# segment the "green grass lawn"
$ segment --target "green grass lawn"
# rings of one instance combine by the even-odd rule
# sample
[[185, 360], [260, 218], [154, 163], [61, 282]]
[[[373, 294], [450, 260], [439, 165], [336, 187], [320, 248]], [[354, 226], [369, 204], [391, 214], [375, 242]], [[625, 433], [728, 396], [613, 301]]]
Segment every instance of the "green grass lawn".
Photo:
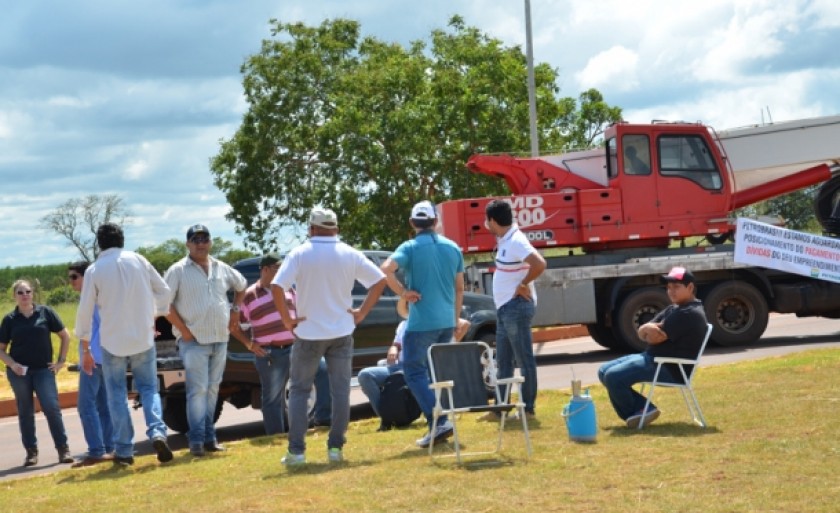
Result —
[[[568, 391], [542, 391], [537, 402], [539, 419], [532, 427], [533, 456], [527, 461], [520, 427], [513, 422], [507, 427], [502, 455], [458, 466], [452, 458], [430, 461], [426, 451], [415, 448], [413, 441], [424, 433], [421, 422], [408, 429], [377, 433], [378, 423], [372, 419], [351, 423], [343, 464], [331, 466], [326, 463], [324, 431], [309, 435], [308, 466], [291, 472], [279, 464], [286, 445], [283, 438], [262, 437], [228, 444], [229, 452], [197, 460], [180, 450], [171, 464], [159, 465], [153, 456], [140, 456], [132, 469], [118, 469], [107, 465], [0, 483], [0, 498], [6, 511], [31, 512], [80, 510], [93, 511], [239, 512], [244, 511], [426, 511], [725, 512], [835, 512], [840, 496], [840, 350], [808, 351], [785, 357], [700, 369], [695, 388], [710, 425], [706, 430], [692, 425], [678, 391], [659, 389], [657, 403], [664, 412], [656, 424], [641, 432], [628, 430], [613, 413], [602, 387], [591, 387], [599, 422], [598, 442], [591, 444], [571, 443], [560, 412], [569, 399]], [[459, 417], [462, 440], [468, 450], [490, 447], [494, 426], [476, 422], [476, 414]], [[450, 443], [435, 449], [441, 454], [453, 452]]]

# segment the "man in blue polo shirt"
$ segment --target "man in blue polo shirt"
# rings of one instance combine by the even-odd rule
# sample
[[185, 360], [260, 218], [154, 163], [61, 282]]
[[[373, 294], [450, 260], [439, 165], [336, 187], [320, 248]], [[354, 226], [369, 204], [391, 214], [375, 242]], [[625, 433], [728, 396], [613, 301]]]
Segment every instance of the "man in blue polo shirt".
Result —
[[[430, 427], [435, 401], [434, 393], [429, 389], [430, 378], [427, 360], [427, 352], [430, 344], [451, 342], [456, 328], [467, 321], [460, 318], [464, 288], [464, 264], [461, 250], [454, 242], [435, 232], [437, 217], [433, 205], [428, 201], [422, 201], [413, 206], [409, 222], [416, 234], [414, 239], [402, 243], [382, 265], [389, 287], [398, 295], [406, 299], [410, 305], [406, 331], [404, 336], [402, 352], [404, 372], [407, 384], [418, 402]], [[454, 430], [446, 417], [441, 417], [434, 433], [429, 432], [415, 443], [421, 447], [428, 447], [433, 439], [437, 441], [449, 437]], [[397, 269], [403, 269], [406, 282], [405, 287], [396, 276]]]

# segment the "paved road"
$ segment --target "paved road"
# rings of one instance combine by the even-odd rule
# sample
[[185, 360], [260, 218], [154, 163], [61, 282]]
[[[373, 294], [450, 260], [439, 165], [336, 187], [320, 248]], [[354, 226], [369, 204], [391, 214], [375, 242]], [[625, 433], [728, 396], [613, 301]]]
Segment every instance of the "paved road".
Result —
[[[773, 315], [766, 333], [758, 345], [728, 348], [709, 347], [703, 361], [704, 366], [776, 356], [809, 349], [828, 347], [840, 347], [840, 321], [828, 319], [812, 318], [799, 319], [791, 315]], [[540, 387], [546, 389], [569, 388], [573, 374], [585, 384], [597, 384], [597, 370], [601, 363], [619, 355], [596, 345], [588, 336], [560, 341], [542, 343], [535, 346], [538, 357]], [[57, 464], [45, 419], [37, 414], [37, 431], [41, 444], [41, 461], [38, 466], [24, 469], [21, 465], [24, 455], [20, 442], [16, 418], [0, 418], [0, 480], [46, 473], [69, 467]], [[247, 408], [238, 410], [227, 403], [216, 427], [220, 440], [226, 441], [264, 435], [260, 411]], [[73, 408], [62, 412], [74, 454], [79, 457], [85, 448], [77, 411]], [[357, 388], [352, 391], [353, 416], [357, 418], [370, 415], [370, 410], [361, 391]], [[186, 449], [187, 444], [184, 435], [170, 433], [170, 444], [174, 450]], [[145, 431], [142, 412], [134, 411], [135, 430], [139, 441]], [[149, 454], [153, 451], [146, 440], [137, 444], [138, 454]]]

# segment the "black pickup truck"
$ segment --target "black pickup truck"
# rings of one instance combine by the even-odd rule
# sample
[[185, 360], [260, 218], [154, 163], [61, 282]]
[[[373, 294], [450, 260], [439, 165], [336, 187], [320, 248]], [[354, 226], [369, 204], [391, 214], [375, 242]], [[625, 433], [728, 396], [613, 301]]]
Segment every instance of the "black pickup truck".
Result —
[[[159, 318], [157, 324], [160, 335], [156, 339], [159, 388], [162, 401], [164, 421], [171, 430], [184, 433], [188, 430], [184, 384], [184, 372], [170, 324], [163, 318]], [[374, 365], [385, 357], [400, 319], [396, 309], [397, 298], [387, 286], [385, 291], [370, 313], [354, 332], [354, 345], [353, 368], [354, 374], [365, 367]], [[254, 365], [254, 355], [237, 340], [231, 336], [228, 347], [228, 359], [220, 387], [215, 419], [218, 419], [225, 401], [239, 408], [247, 407], [260, 408], [260, 381]], [[492, 344], [495, 340], [496, 318], [492, 296], [465, 292], [461, 316], [471, 321], [471, 326], [464, 340], [481, 340]], [[240, 260], [232, 266], [243, 274], [250, 285], [259, 278], [259, 257]], [[391, 254], [386, 251], [364, 251], [365, 255], [378, 266]], [[354, 306], [360, 305], [367, 291], [357, 282], [353, 292]], [[131, 390], [131, 378], [129, 374], [129, 390]]]

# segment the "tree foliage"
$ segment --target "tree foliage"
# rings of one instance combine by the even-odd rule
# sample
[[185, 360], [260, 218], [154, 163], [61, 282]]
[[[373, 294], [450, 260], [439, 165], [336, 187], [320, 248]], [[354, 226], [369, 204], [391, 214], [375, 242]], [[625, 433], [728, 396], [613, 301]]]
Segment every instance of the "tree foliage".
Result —
[[817, 191], [821, 185], [816, 185], [809, 187], [751, 205], [740, 210], [739, 214], [751, 217], [764, 215], [781, 217], [784, 221], [784, 226], [789, 229], [819, 233], [822, 229], [815, 215], [814, 205]]
[[[473, 153], [526, 152], [529, 148], [526, 58], [519, 47], [509, 47], [466, 25], [458, 16], [452, 18], [447, 30], [432, 30], [430, 44], [415, 40], [407, 48], [370, 37], [361, 38], [359, 23], [347, 19], [327, 20], [317, 27], [273, 21], [272, 38], [264, 41], [260, 53], [250, 56], [242, 67], [244, 91], [249, 107], [235, 136], [223, 142], [210, 164], [215, 183], [226, 195], [232, 209], [228, 216], [252, 248], [278, 248], [295, 228], [304, 225], [311, 207], [321, 205], [337, 211], [344, 241], [368, 247], [393, 247], [406, 238], [410, 205], [426, 198], [438, 203], [450, 199], [506, 194], [503, 181], [468, 172], [464, 164]], [[608, 107], [595, 89], [581, 95], [582, 110], [578, 111], [576, 99], [558, 97], [557, 72], [545, 63], [535, 67], [540, 147], [557, 149], [592, 144], [606, 121], [620, 119], [620, 109]]]
[[72, 198], [61, 204], [54, 210], [40, 219], [40, 228], [55, 233], [67, 240], [67, 244], [76, 248], [82, 259], [91, 262], [97, 257], [99, 252], [96, 242], [96, 231], [101, 224], [108, 222], [124, 225], [128, 222], [131, 215], [120, 196], [115, 194], [101, 195], [92, 194], [82, 198]]

